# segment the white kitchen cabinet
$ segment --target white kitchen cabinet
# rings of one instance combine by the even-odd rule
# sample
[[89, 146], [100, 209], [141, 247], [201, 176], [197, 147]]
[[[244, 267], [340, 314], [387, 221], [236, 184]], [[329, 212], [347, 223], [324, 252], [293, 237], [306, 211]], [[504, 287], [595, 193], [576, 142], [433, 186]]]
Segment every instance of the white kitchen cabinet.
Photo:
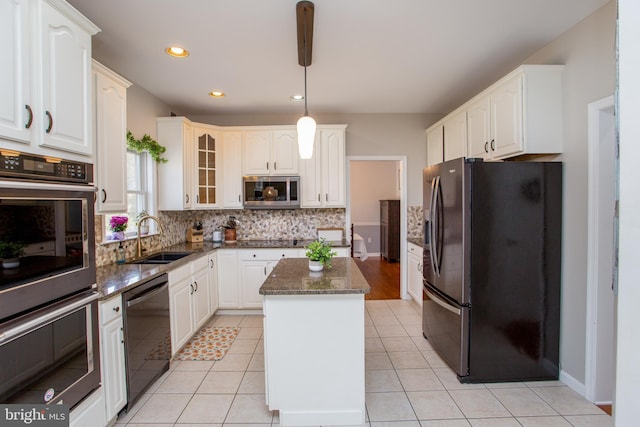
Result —
[[218, 182], [218, 169], [220, 140], [219, 133], [209, 128], [198, 127], [193, 127], [193, 135], [194, 139], [193, 144], [193, 174], [192, 179], [194, 183], [195, 187], [193, 191], [195, 195], [194, 208], [210, 208], [218, 206], [218, 200], [217, 191], [219, 187]]
[[239, 308], [240, 304], [240, 295], [239, 276], [237, 256], [237, 250], [227, 249], [216, 251], [217, 258], [218, 276], [218, 298], [219, 308], [223, 309], [228, 308]]
[[502, 79], [470, 102], [468, 108], [468, 137], [469, 157], [482, 157], [486, 159], [502, 159], [525, 154], [545, 154], [562, 152], [562, 65], [523, 65]]
[[127, 189], [126, 160], [127, 145], [126, 140], [127, 127], [126, 92], [131, 83], [111, 71], [97, 62], [93, 61], [94, 100], [95, 104], [94, 117], [94, 126], [96, 146], [96, 171], [98, 192], [97, 199], [97, 213], [122, 212], [127, 211]]
[[467, 156], [467, 125], [466, 110], [462, 109], [450, 115], [443, 123], [443, 135], [444, 139], [443, 143], [444, 151], [444, 161], [446, 161]]
[[298, 249], [255, 249], [253, 250], [238, 250], [238, 257], [240, 264], [241, 297], [238, 308], [254, 308], [261, 309], [263, 304], [263, 296], [259, 294], [259, 289], [280, 259], [290, 257], [298, 257]]
[[167, 163], [159, 163], [157, 167], [158, 171], [158, 210], [183, 210], [192, 208], [195, 197], [192, 191], [192, 173], [193, 169], [192, 158], [192, 122], [183, 117], [157, 118], [157, 130], [158, 142], [166, 148], [163, 157], [167, 159]]
[[[33, 112], [31, 93], [31, 75], [29, 25], [29, 0], [0, 0], [0, 37], [3, 41], [3, 64], [0, 68], [0, 117], [0, 136], [15, 141], [29, 144], [31, 140]], [[19, 144], [14, 148], [20, 148]]]
[[345, 133], [346, 125], [341, 126], [321, 127], [317, 130], [314, 146], [314, 153], [311, 159], [300, 160], [300, 172], [302, 192], [301, 207], [307, 208], [320, 207], [346, 207], [345, 154]]
[[218, 300], [218, 277], [217, 258], [216, 253], [210, 253], [208, 256], [208, 283], [209, 287], [210, 307], [210, 313], [214, 314], [218, 308], [219, 305]]
[[294, 175], [298, 174], [298, 161], [297, 134], [295, 129], [291, 130], [286, 130], [248, 130], [244, 132], [243, 143], [243, 171], [244, 175], [254, 176], [275, 175]]
[[208, 256], [203, 256], [188, 264], [169, 271], [169, 291], [171, 334], [172, 354], [174, 355], [185, 345], [198, 329], [205, 324], [210, 314], [210, 299], [208, 281]]
[[431, 127], [426, 131], [427, 143], [427, 166], [438, 164], [443, 162], [443, 149], [444, 139], [443, 128], [442, 124], [438, 124]]
[[101, 363], [102, 383], [104, 391], [104, 401], [107, 422], [116, 419], [118, 412], [127, 404], [125, 354], [123, 324], [123, 311], [122, 296], [118, 295], [100, 302], [99, 310], [100, 320]]
[[422, 307], [423, 295], [423, 248], [412, 243], [408, 243], [407, 279], [408, 283], [407, 290], [410, 296]]
[[242, 131], [224, 131], [222, 135], [222, 160], [221, 164], [222, 184], [222, 208], [238, 209], [243, 207], [242, 196], [243, 191], [242, 186]]
[[0, 138], [7, 138], [2, 147], [43, 155], [54, 156], [63, 157], [73, 160], [90, 161], [94, 153], [93, 148], [91, 105], [91, 36], [100, 30], [63, 0], [22, 1], [2, 0], [0, 4], [0, 30], [5, 48], [9, 50], [4, 56], [8, 62], [0, 71], [2, 93], [7, 95], [0, 102]]

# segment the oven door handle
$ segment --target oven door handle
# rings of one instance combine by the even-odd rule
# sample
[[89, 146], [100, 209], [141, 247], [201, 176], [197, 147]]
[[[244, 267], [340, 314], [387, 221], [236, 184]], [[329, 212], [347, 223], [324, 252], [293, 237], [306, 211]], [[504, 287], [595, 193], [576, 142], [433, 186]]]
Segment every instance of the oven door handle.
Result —
[[164, 284], [154, 288], [131, 300], [127, 301], [127, 307], [131, 307], [143, 302], [153, 297], [159, 293], [167, 289], [169, 283], [164, 283]]
[[459, 316], [461, 315], [461, 310], [449, 304], [437, 296], [432, 292], [431, 293], [425, 285], [424, 290], [424, 291], [429, 298], [435, 303], [445, 309]]
[[0, 333], [0, 344], [10, 341], [23, 335], [45, 324], [49, 323], [73, 312], [95, 301], [98, 297], [98, 292], [91, 292], [91, 294], [81, 298], [42, 314], [38, 313], [34, 313], [28, 320], [20, 323], [16, 326], [8, 329]]

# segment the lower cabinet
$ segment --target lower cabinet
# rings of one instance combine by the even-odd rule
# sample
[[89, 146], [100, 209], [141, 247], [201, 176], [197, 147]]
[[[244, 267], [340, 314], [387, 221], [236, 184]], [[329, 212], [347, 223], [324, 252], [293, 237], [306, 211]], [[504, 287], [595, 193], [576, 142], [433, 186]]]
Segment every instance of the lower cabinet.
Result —
[[210, 308], [210, 313], [213, 315], [219, 306], [218, 299], [218, 277], [217, 258], [216, 253], [210, 253], [208, 256], [208, 280], [209, 286]]
[[238, 281], [239, 274], [237, 264], [237, 250], [227, 249], [216, 251], [218, 266], [218, 300], [219, 308], [223, 309], [230, 308], [239, 308], [240, 297]]
[[104, 403], [106, 411], [106, 420], [110, 421], [116, 418], [118, 413], [127, 403], [126, 382], [125, 354], [124, 341], [122, 296], [118, 295], [107, 300], [100, 302], [99, 314], [100, 318], [100, 342], [102, 383], [104, 391]]
[[240, 250], [238, 256], [240, 263], [240, 287], [241, 305], [237, 308], [257, 308], [262, 309], [263, 305], [263, 296], [258, 293], [260, 288], [279, 260], [286, 257], [297, 257], [299, 253], [297, 249], [262, 249], [258, 250]]
[[92, 392], [92, 393], [70, 412], [69, 421], [69, 427], [92, 427], [108, 425], [108, 419], [105, 418], [105, 386], [100, 387]]
[[423, 275], [422, 270], [423, 264], [423, 249], [419, 246], [412, 243], [408, 243], [407, 281], [408, 285], [407, 290], [410, 296], [421, 306], [423, 300], [422, 296], [423, 290]]
[[169, 291], [171, 332], [172, 354], [175, 355], [188, 341], [198, 329], [204, 325], [211, 313], [208, 274], [208, 256], [204, 256], [186, 265], [169, 271]]

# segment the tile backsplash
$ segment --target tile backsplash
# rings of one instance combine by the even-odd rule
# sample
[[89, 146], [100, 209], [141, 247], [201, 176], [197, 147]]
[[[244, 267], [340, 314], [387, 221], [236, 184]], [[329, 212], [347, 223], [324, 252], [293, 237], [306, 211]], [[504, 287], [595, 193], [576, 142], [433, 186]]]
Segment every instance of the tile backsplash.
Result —
[[423, 217], [423, 206], [409, 206], [407, 214], [407, 238], [417, 238], [422, 240], [424, 236]]
[[[204, 240], [212, 240], [213, 231], [220, 228], [226, 223], [229, 216], [235, 216], [237, 223], [237, 238], [244, 240], [274, 240], [313, 239], [317, 237], [317, 228], [334, 227], [345, 228], [345, 209], [332, 209], [259, 210], [208, 210], [186, 211], [161, 211], [157, 214], [163, 229], [163, 233], [142, 238], [143, 246], [149, 251], [156, 251], [163, 248], [186, 241], [186, 230], [198, 221], [202, 222], [204, 230]], [[97, 266], [110, 264], [115, 262], [115, 254], [118, 243], [110, 243], [104, 244], [98, 244], [96, 250]], [[136, 250], [136, 240], [128, 240], [123, 243], [127, 258], [134, 257]], [[102, 242], [102, 216], [96, 216], [96, 242]]]

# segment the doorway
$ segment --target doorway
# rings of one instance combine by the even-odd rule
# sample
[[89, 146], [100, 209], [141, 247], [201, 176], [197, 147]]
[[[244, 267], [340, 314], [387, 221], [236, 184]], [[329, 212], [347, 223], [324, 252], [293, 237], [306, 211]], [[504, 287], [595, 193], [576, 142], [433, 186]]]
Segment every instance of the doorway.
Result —
[[586, 364], [585, 389], [587, 398], [597, 404], [606, 405], [612, 403], [615, 383], [615, 318], [616, 314], [615, 301], [615, 281], [617, 268], [616, 211], [617, 154], [616, 127], [613, 96], [588, 104], [589, 139], [588, 248]]
[[[406, 237], [407, 233], [406, 204], [406, 156], [347, 156], [347, 195], [346, 226], [351, 239], [351, 226], [356, 240], [351, 242], [355, 252], [354, 256], [357, 264], [372, 288], [372, 292], [365, 298], [370, 299], [388, 299], [407, 298], [406, 285]], [[389, 262], [381, 256], [384, 246], [381, 241], [380, 200], [399, 200], [399, 218], [400, 230], [397, 236], [400, 253], [399, 262]], [[365, 257], [358, 258], [361, 250], [365, 250]]]

